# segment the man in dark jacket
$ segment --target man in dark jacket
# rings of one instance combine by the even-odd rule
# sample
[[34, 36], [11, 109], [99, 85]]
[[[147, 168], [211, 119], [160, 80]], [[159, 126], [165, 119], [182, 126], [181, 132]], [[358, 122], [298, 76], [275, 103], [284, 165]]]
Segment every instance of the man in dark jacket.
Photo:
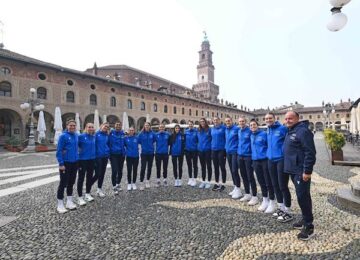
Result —
[[293, 110], [286, 113], [285, 118], [286, 124], [289, 129], [288, 133], [285, 138], [284, 145], [284, 170], [285, 174], [291, 174], [291, 177], [295, 186], [298, 203], [301, 209], [302, 215], [302, 220], [294, 224], [293, 227], [297, 229], [301, 229], [301, 231], [298, 235], [298, 239], [303, 240], [309, 240], [314, 234], [314, 230], [312, 208], [312, 202], [310, 192], [311, 176], [316, 159], [316, 151], [312, 132], [308, 129], [309, 121], [303, 121], [299, 122], [299, 114]]

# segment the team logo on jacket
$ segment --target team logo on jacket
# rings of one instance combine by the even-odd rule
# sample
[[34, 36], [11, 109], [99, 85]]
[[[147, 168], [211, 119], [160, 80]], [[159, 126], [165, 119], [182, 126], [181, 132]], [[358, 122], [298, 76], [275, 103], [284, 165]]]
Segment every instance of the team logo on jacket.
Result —
[[296, 139], [296, 133], [294, 133], [290, 135], [290, 140], [295, 141]]

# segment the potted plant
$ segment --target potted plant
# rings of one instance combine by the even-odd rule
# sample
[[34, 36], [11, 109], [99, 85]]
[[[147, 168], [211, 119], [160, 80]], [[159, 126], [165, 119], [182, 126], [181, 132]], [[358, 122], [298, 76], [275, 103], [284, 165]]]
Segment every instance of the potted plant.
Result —
[[23, 148], [21, 144], [21, 141], [15, 137], [13, 136], [11, 136], [6, 142], [6, 148], [8, 151], [15, 152], [19, 152], [23, 150]]
[[346, 141], [344, 136], [342, 133], [338, 133], [337, 131], [329, 129], [327, 129], [324, 131], [325, 135], [325, 140], [329, 147], [331, 151], [332, 163], [336, 160], [339, 161], [344, 161], [342, 147], [344, 147], [346, 143]]

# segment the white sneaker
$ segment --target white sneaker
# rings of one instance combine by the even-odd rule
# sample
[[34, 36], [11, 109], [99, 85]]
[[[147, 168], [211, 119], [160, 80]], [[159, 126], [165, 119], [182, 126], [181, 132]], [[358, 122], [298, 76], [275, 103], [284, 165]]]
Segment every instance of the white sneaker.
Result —
[[195, 187], [197, 184], [195, 179], [193, 178], [192, 177], [190, 185], [191, 187]]
[[252, 196], [249, 194], [245, 194], [240, 200], [241, 202], [245, 202], [250, 201], [250, 200]]
[[187, 183], [188, 186], [191, 186], [192, 182], [192, 178], [189, 178], [188, 182]]
[[205, 188], [205, 182], [203, 181], [202, 180], [199, 186], [200, 190], [201, 189]]
[[270, 214], [274, 213], [276, 209], [276, 205], [274, 200], [270, 200], [267, 209], [266, 207], [265, 213]]
[[150, 187], [150, 182], [151, 181], [147, 180], [145, 182], [145, 188], [150, 188], [151, 186]]
[[127, 190], [130, 191], [132, 190], [132, 184], [128, 184], [127, 186]]
[[72, 196], [68, 196], [67, 199], [66, 204], [66, 208], [70, 210], [75, 210], [77, 208], [75, 204], [73, 203]]
[[178, 179], [178, 187], [181, 187], [182, 185], [182, 180], [180, 179]]
[[120, 184], [117, 184], [117, 189], [118, 191], [122, 191], [122, 188]]
[[132, 185], [131, 183], [132, 190], [137, 190], [137, 187], [135, 183], [133, 183]]
[[160, 187], [161, 186], [161, 182], [160, 179], [157, 179], [156, 183], [156, 187]]
[[102, 198], [105, 197], [105, 193], [101, 190], [103, 189], [98, 188], [97, 191], [97, 195]]
[[140, 181], [139, 190], [143, 191], [145, 188], [144, 184], [145, 183], [141, 182]]
[[85, 201], [89, 202], [94, 201], [94, 198], [90, 195], [92, 194], [85, 194]]
[[263, 198], [262, 202], [260, 206], [258, 208], [259, 211], [265, 211], [267, 208], [269, 204], [269, 199], [267, 198]]
[[210, 189], [211, 187], [211, 186], [210, 182], [206, 182], [205, 185], [205, 189]]
[[233, 190], [227, 195], [232, 196], [237, 187], [235, 185], [233, 189]]
[[240, 188], [236, 187], [235, 188], [235, 189], [232, 194], [232, 199], [238, 199], [242, 197], [242, 193]]
[[118, 187], [116, 186], [114, 187], [113, 188], [114, 195], [118, 195], [119, 191], [118, 192]]
[[83, 197], [79, 197], [78, 199], [78, 203], [81, 207], [82, 206], [86, 205], [86, 202]]
[[253, 206], [257, 204], [258, 204], [259, 200], [257, 196], [252, 196], [252, 197], [248, 203], [248, 205]]
[[63, 200], [58, 200], [57, 211], [59, 214], [63, 214], [67, 212], [69, 211], [64, 207], [64, 205]]
[[166, 178], [164, 179], [163, 180], [163, 184], [164, 186], [168, 186], [168, 183]]
[[174, 187], [178, 187], [178, 179], [175, 179], [174, 183]]

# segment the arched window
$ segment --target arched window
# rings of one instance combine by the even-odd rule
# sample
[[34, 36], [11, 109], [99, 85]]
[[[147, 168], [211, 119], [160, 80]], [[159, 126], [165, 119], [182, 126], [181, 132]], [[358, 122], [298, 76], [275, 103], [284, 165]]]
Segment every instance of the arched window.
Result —
[[132, 109], [132, 100], [128, 99], [127, 103], [127, 107], [128, 109]]
[[198, 116], [198, 110], [196, 110], [196, 116]]
[[73, 91], [68, 91], [66, 94], [66, 102], [70, 103], [74, 103], [75, 101], [75, 95]]
[[143, 110], [144, 112], [145, 108], [145, 102], [141, 102], [141, 110]]
[[46, 99], [47, 97], [47, 89], [43, 87], [39, 87], [38, 89], [37, 87], [37, 98], [40, 99]]
[[167, 105], [164, 105], [164, 113], [168, 113], [168, 109]]
[[189, 116], [193, 115], [192, 114], [192, 112], [190, 108], [189, 110]]
[[182, 108], [182, 113], [184, 116], [185, 112], [185, 108]]
[[116, 99], [113, 95], [110, 99], [110, 106], [112, 107], [116, 107]]
[[154, 104], [153, 107], [153, 111], [156, 112], [157, 112], [158, 109], [157, 104]]
[[0, 82], [0, 96], [2, 96], [11, 97], [12, 95], [12, 87], [10, 82], [4, 81], [2, 82]]
[[173, 109], [173, 114], [176, 114], [177, 112], [176, 106], [174, 106]]
[[97, 96], [95, 94], [91, 94], [90, 97], [90, 105], [92, 105], [96, 106], [97, 104]]

